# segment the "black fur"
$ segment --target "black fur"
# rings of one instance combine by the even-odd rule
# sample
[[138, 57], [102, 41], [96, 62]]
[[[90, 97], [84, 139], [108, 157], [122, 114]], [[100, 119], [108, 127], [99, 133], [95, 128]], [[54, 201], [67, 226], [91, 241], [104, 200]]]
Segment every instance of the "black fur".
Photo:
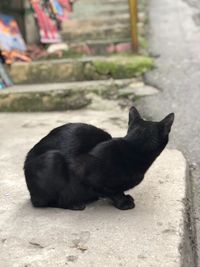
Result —
[[102, 197], [111, 199], [115, 207], [122, 209], [130, 209], [135, 207], [133, 198], [129, 195], [125, 195], [124, 191], [134, 187], [142, 181], [145, 173], [150, 166], [162, 151], [168, 142], [168, 137], [174, 118], [173, 112], [160, 122], [152, 122], [143, 120], [136, 109], [132, 107], [129, 112], [129, 123], [127, 135], [122, 138], [112, 138], [109, 134], [102, 130], [91, 125], [79, 123], [70, 123], [54, 129], [45, 137], [31, 149], [26, 158], [24, 168], [27, 185], [30, 192], [32, 204], [36, 207], [57, 207], [67, 209], [80, 210], [84, 209], [86, 204], [90, 202], [95, 201]]

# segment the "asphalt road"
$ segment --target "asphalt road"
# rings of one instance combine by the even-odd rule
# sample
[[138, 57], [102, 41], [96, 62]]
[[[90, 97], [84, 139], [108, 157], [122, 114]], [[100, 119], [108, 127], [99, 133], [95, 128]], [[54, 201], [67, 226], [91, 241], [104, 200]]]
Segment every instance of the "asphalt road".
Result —
[[196, 259], [196, 263], [185, 264], [186, 267], [200, 266], [200, 171], [200, 122], [199, 118], [200, 114], [200, 2], [193, 0], [186, 1], [180, 0], [173, 1], [169, 0], [151, 0], [149, 4], [150, 21], [149, 36], [149, 45], [150, 51], [156, 58], [156, 62], [157, 68], [147, 76], [147, 82], [161, 89], [161, 94], [141, 100], [138, 104], [139, 109], [142, 110], [145, 116], [160, 120], [164, 114], [171, 112], [175, 112], [176, 117], [171, 138], [170, 146], [175, 147], [181, 150], [188, 160], [191, 172], [187, 179], [188, 185], [191, 185], [192, 190], [191, 201], [193, 205], [192, 210], [192, 219], [194, 227], [192, 242], [196, 242], [193, 252], [195, 252]]

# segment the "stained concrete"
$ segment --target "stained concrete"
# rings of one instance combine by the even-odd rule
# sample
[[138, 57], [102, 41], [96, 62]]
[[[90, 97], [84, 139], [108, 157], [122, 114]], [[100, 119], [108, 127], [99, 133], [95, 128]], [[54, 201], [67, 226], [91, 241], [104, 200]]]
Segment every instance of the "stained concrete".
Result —
[[141, 78], [129, 79], [115, 80], [113, 79], [97, 81], [90, 81], [67, 83], [50, 83], [43, 85], [42, 84], [38, 85], [16, 85], [10, 88], [0, 91], [0, 112], [28, 112], [51, 111], [57, 111], [81, 109], [89, 105], [96, 106], [100, 109], [104, 110], [104, 105], [112, 106], [112, 110], [117, 104], [113, 100], [120, 100], [120, 105], [127, 106], [127, 102], [142, 96], [147, 96], [158, 93], [159, 91], [152, 87], [145, 85]]
[[31, 206], [22, 170], [24, 157], [27, 152], [34, 144], [54, 127], [70, 121], [75, 122], [81, 121], [94, 124], [107, 130], [115, 136], [122, 136], [126, 133], [127, 125], [127, 112], [116, 108], [112, 110], [99, 111], [89, 110], [58, 113], [14, 114], [0, 114], [0, 166], [0, 266], [7, 267], [40, 267], [85, 266], [98, 267], [107, 266], [114, 267], [118, 266], [131, 267], [179, 267], [181, 263], [183, 228], [186, 164], [183, 154], [176, 150], [165, 150], [148, 172], [143, 183], [129, 192], [135, 198], [136, 206], [135, 210], [123, 211], [118, 210], [105, 200], [91, 204], [83, 211], [73, 211], [57, 209], [36, 209]]
[[156, 96], [148, 97], [148, 99], [141, 99], [139, 106], [143, 111], [146, 117], [150, 117], [157, 118], [169, 112], [175, 112], [175, 117], [174, 130], [172, 134], [171, 143], [172, 147], [181, 150], [187, 158], [190, 166], [190, 176], [187, 177], [188, 188], [188, 206], [191, 207], [187, 222], [189, 239], [188, 240], [188, 247], [185, 254], [184, 266], [189, 267], [196, 267], [200, 266], [200, 157], [200, 146], [199, 144], [200, 130], [199, 116], [200, 112], [200, 82], [200, 55], [199, 51], [200, 37], [200, 29], [197, 20], [200, 10], [200, 2], [197, 0], [178, 0], [174, 1], [168, 0], [151, 0], [149, 4], [149, 47], [152, 54], [156, 56], [156, 69], [148, 74], [147, 78], [147, 82], [160, 88], [162, 92]]
[[104, 57], [97, 56], [91, 57], [85, 57], [64, 59], [50, 60], [37, 61], [29, 63], [19, 62], [14, 63], [11, 67], [9, 71], [10, 75], [12, 79], [15, 84], [39, 84], [52, 83], [71, 82], [89, 80], [98, 80], [114, 78], [115, 79], [123, 79], [136, 77], [141, 76], [146, 72], [154, 67], [153, 59], [147, 56], [137, 55], [114, 55], [116, 56]]

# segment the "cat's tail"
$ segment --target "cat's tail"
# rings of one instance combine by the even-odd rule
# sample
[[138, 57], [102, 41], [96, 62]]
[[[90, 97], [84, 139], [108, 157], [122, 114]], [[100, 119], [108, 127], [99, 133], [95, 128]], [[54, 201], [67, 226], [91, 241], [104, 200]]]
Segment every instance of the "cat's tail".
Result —
[[59, 192], [63, 190], [63, 188], [67, 185], [69, 178], [68, 171], [68, 167], [63, 154], [59, 151], [55, 150], [50, 150], [42, 154], [34, 157], [27, 156], [24, 166], [24, 170], [27, 186], [29, 190], [31, 196], [31, 200], [34, 206], [40, 207], [43, 206], [51, 206], [56, 205], [57, 199]]

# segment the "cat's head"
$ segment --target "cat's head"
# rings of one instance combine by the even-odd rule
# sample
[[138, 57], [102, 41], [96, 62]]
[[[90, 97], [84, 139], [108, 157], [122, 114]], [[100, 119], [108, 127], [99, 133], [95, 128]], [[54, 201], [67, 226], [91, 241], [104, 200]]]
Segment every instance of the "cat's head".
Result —
[[168, 114], [165, 118], [158, 122], [155, 122], [143, 120], [139, 113], [135, 107], [131, 107], [129, 113], [129, 121], [127, 137], [132, 143], [135, 147], [146, 154], [153, 155], [159, 155], [164, 148], [168, 142], [169, 135], [174, 119], [174, 113], [172, 113]]

